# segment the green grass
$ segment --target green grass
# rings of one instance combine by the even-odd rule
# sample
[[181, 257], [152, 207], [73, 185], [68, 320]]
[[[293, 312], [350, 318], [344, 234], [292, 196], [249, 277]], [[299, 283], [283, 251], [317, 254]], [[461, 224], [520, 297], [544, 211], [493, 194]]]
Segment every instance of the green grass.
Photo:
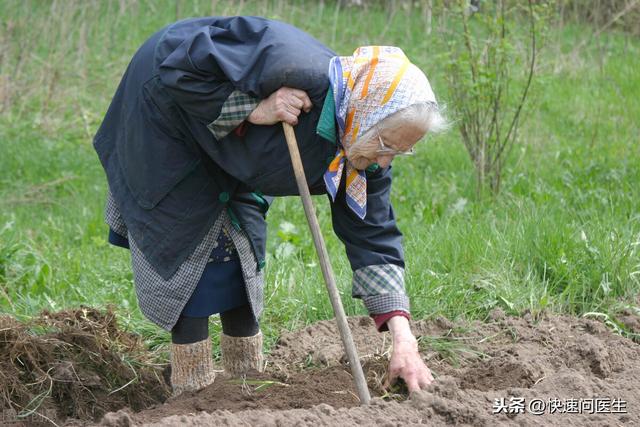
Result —
[[[621, 33], [603, 33], [574, 55], [572, 51], [593, 29], [582, 25], [550, 29], [519, 140], [509, 160], [502, 193], [497, 199], [475, 200], [474, 172], [456, 129], [418, 146], [418, 155], [394, 161], [395, 180], [392, 197], [400, 228], [404, 231], [408, 287], [414, 317], [482, 318], [496, 306], [514, 314], [549, 310], [577, 314], [596, 311], [611, 316], [624, 307], [637, 307], [640, 288], [640, 153], [638, 119], [640, 112], [640, 40]], [[128, 252], [108, 245], [102, 212], [107, 182], [90, 143], [129, 59], [141, 42], [157, 29], [179, 17], [211, 14], [211, 2], [149, 1], [104, 2], [3, 0], [0, 9], [0, 29], [5, 48], [0, 55], [0, 88], [0, 109], [0, 310], [24, 319], [45, 309], [114, 304], [125, 326], [146, 336], [151, 344], [165, 343], [169, 335], [143, 318], [137, 306]], [[401, 9], [393, 14], [377, 9], [336, 8], [332, 2], [242, 2], [216, 2], [216, 14], [257, 14], [285, 20], [303, 28], [342, 54], [349, 54], [360, 44], [397, 44], [427, 73], [441, 102], [447, 100], [442, 57], [447, 48], [441, 29], [448, 25], [446, 15], [429, 36], [419, 12]], [[269, 214], [269, 233], [263, 329], [272, 343], [282, 328], [290, 329], [333, 316], [300, 202], [297, 198], [277, 199]], [[322, 196], [315, 201], [348, 315], [365, 313], [361, 303], [350, 298], [351, 272], [341, 244], [331, 232], [327, 199]], [[214, 318], [213, 336], [220, 328]]]

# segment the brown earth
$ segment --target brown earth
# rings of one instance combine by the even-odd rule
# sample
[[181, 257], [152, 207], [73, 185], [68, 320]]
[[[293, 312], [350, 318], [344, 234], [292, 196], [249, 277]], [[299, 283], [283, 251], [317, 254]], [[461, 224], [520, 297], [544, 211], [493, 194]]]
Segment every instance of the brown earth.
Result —
[[156, 357], [147, 350], [139, 335], [123, 331], [117, 324], [115, 315], [112, 310], [100, 311], [90, 308], [82, 307], [78, 309], [53, 313], [45, 312], [29, 322], [21, 323], [6, 315], [0, 315], [0, 425], [52, 425], [68, 418], [87, 420], [98, 420], [107, 412], [117, 410], [125, 406], [139, 410], [166, 399], [169, 389], [162, 376], [162, 367], [154, 365]]
[[[284, 333], [268, 357], [267, 373], [250, 375], [243, 381], [219, 377], [213, 385], [197, 393], [189, 393], [163, 402], [160, 393], [153, 399], [122, 404], [119, 411], [106, 414], [99, 424], [104, 426], [153, 425], [162, 426], [185, 425], [248, 425], [268, 426], [291, 425], [445, 425], [458, 424], [480, 426], [507, 425], [582, 425], [591, 426], [614, 425], [640, 425], [640, 345], [615, 333], [597, 320], [544, 314], [539, 316], [509, 317], [496, 310], [487, 322], [456, 323], [443, 319], [413, 322], [412, 328], [420, 341], [423, 356], [437, 380], [425, 390], [406, 399], [402, 389], [396, 388], [388, 392], [381, 387], [390, 349], [390, 335], [376, 333], [369, 318], [353, 318], [349, 320], [374, 399], [370, 406], [360, 406], [344, 358], [339, 335], [332, 321], [319, 322], [299, 331]], [[144, 388], [153, 383], [135, 381], [119, 392], [99, 395], [103, 397], [117, 396], [129, 388], [148, 397], [155, 395]], [[97, 419], [95, 410], [76, 421], [67, 418], [66, 425], [84, 425], [91, 419]], [[502, 399], [511, 412], [493, 414], [497, 400]], [[637, 325], [636, 313], [626, 312], [623, 324]], [[529, 405], [542, 402], [547, 406], [536, 416]], [[0, 347], [1, 373], [5, 373], [4, 348]], [[43, 401], [44, 408], [65, 409], [47, 400]], [[524, 413], [518, 410], [518, 399], [524, 399]], [[63, 420], [70, 415], [56, 412], [56, 420]], [[12, 396], [0, 381], [3, 396]], [[95, 384], [84, 385], [95, 394]], [[69, 394], [67, 399], [78, 399], [78, 395]], [[0, 334], [7, 332], [0, 325]], [[591, 405], [600, 405], [597, 412]]]

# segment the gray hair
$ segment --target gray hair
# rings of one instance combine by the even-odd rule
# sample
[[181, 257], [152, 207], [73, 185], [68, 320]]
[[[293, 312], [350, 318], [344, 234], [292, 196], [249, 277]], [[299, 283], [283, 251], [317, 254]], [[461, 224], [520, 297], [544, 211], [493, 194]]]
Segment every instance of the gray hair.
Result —
[[423, 134], [432, 133], [440, 133], [449, 129], [450, 125], [444, 116], [442, 109], [434, 102], [426, 102], [413, 104], [394, 113], [381, 120], [375, 125], [365, 131], [354, 145], [350, 147], [348, 151], [353, 154], [359, 154], [364, 152], [368, 149], [362, 145], [377, 138], [378, 132], [382, 129], [393, 129], [402, 127], [408, 124], [423, 132]]
[[445, 118], [442, 109], [434, 102], [421, 103], [413, 104], [388, 116], [377, 125], [382, 128], [401, 126], [410, 123], [421, 129], [426, 133], [440, 133], [445, 131], [449, 128], [449, 124]]

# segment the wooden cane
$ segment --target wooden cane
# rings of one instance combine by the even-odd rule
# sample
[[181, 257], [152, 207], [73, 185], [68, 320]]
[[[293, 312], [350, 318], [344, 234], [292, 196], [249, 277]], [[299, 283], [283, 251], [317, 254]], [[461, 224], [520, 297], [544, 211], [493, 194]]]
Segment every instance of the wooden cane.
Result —
[[357, 352], [336, 285], [326, 246], [321, 232], [307, 183], [293, 127], [287, 123], [283, 122], [285, 136], [293, 166], [296, 181], [303, 204], [306, 217], [313, 237], [314, 243], [319, 259], [322, 272], [336, 319], [344, 348], [347, 354], [360, 400], [362, 404], [369, 404], [371, 398]]

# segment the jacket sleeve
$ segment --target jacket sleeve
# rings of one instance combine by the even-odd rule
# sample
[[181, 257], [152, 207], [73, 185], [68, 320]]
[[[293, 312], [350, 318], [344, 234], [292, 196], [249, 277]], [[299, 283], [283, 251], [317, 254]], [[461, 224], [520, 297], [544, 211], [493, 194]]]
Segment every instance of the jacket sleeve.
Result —
[[255, 64], [252, 49], [252, 36], [235, 27], [221, 28], [209, 25], [201, 27], [195, 32], [189, 35], [163, 60], [159, 67], [159, 75], [163, 85], [178, 105], [190, 115], [209, 127], [216, 137], [224, 136], [247, 117], [258, 102], [260, 97], [255, 88], [248, 84], [247, 78]]
[[[221, 19], [188, 32], [180, 42], [160, 61], [159, 76], [162, 84], [182, 109], [205, 125], [210, 125], [219, 120], [222, 113], [234, 111], [236, 116], [244, 115], [243, 120], [252, 111], [246, 108], [239, 109], [233, 95], [243, 94], [244, 99], [239, 100], [242, 106], [252, 105], [246, 100], [251, 100], [255, 106], [259, 100], [267, 97], [282, 86], [292, 87], [305, 90], [314, 102], [324, 99], [328, 82], [326, 71], [332, 52], [305, 33], [287, 24], [255, 17], [234, 17]], [[222, 134], [234, 124], [224, 124]]]
[[238, 90], [234, 90], [229, 96], [222, 106], [219, 116], [212, 122], [207, 125], [207, 126], [217, 140], [222, 139], [244, 122], [254, 109], [258, 106], [259, 100]]
[[363, 220], [356, 216], [348, 207], [344, 195], [344, 178], [335, 202], [331, 202], [333, 229], [344, 245], [353, 272], [352, 293], [353, 298], [361, 298], [369, 313], [373, 315], [398, 311], [409, 313], [409, 299], [405, 292], [404, 281], [404, 257], [402, 245], [402, 235], [397, 227], [393, 209], [390, 202], [390, 194], [392, 178], [391, 167], [367, 174], [367, 214]]

